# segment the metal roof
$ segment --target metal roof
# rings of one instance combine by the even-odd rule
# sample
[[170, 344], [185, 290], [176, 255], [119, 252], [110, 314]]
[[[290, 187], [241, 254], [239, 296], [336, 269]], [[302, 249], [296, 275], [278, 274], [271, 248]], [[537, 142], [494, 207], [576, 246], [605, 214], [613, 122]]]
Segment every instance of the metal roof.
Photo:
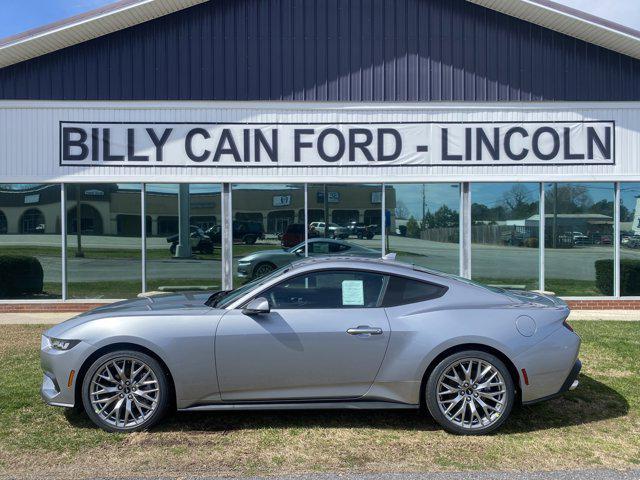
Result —
[[601, 18], [560, 4], [550, 0], [466, 0], [471, 2], [550, 29], [636, 58], [640, 58], [640, 31]]
[[120, 30], [202, 3], [207, 0], [121, 0], [100, 8], [56, 22], [32, 29], [0, 40], [0, 68], [27, 60]]
[[[202, 3], [208, 0], [121, 0], [107, 6], [40, 27], [0, 40], [0, 68], [27, 60], [129, 27]], [[640, 32], [632, 29], [556, 3], [549, 0], [466, 0], [471, 2], [583, 40], [636, 58], [640, 59]]]

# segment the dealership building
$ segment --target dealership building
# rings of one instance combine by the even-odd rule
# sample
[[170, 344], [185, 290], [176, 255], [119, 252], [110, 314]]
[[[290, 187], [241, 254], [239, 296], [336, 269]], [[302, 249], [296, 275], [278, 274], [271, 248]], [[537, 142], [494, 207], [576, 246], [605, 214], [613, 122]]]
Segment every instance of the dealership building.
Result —
[[543, 0], [126, 0], [0, 41], [0, 270], [0, 311], [77, 309], [153, 291], [231, 288], [247, 280], [237, 269], [252, 255], [252, 265], [273, 268], [264, 252], [291, 244], [290, 261], [310, 254], [346, 253], [355, 245], [383, 255], [396, 252], [397, 259], [501, 287], [549, 291], [565, 298], [575, 308], [640, 308], [640, 32]]

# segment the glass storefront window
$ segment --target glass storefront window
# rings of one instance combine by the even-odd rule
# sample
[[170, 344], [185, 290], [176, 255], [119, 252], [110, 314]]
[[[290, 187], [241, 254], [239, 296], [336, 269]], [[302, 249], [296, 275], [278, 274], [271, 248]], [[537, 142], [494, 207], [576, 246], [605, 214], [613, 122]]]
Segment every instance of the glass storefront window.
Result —
[[61, 185], [29, 184], [0, 184], [0, 269], [2, 277], [0, 281], [0, 299], [45, 299], [60, 298], [62, 294], [62, 272], [61, 225], [60, 217], [61, 207]]
[[[308, 184], [308, 193], [309, 223], [308, 227], [310, 241], [309, 256], [334, 254], [349, 255], [377, 258], [381, 257], [382, 205], [382, 184]], [[388, 187], [386, 201], [387, 209], [393, 209], [395, 205], [394, 191]]]
[[113, 299], [135, 297], [141, 290], [141, 184], [66, 184], [67, 264], [67, 298], [102, 298]]
[[221, 288], [221, 218], [221, 186], [217, 184], [147, 184], [145, 193], [146, 227], [147, 236], [146, 247], [146, 269], [147, 291], [212, 290]]
[[613, 265], [614, 251], [613, 237], [614, 229], [614, 183], [552, 183], [545, 185], [545, 289], [552, 291], [560, 296], [594, 296], [611, 295], [613, 290], [613, 275], [607, 276], [598, 275], [596, 271], [608, 268], [605, 264]]
[[620, 183], [620, 256], [621, 260], [620, 271], [620, 296], [640, 296], [640, 183]]
[[397, 254], [398, 260], [453, 274], [459, 274], [459, 243], [460, 237], [459, 224], [460, 184], [439, 183], [435, 184], [388, 184], [385, 197], [389, 220], [387, 244], [387, 250]]
[[539, 183], [471, 183], [471, 270], [473, 279], [490, 285], [506, 288], [523, 289], [531, 290], [539, 288]]
[[233, 281], [236, 286], [256, 277], [262, 276], [286, 264], [304, 257], [304, 250], [292, 250], [295, 246], [304, 242], [305, 227], [304, 204], [304, 186], [283, 184], [232, 185], [233, 249]]

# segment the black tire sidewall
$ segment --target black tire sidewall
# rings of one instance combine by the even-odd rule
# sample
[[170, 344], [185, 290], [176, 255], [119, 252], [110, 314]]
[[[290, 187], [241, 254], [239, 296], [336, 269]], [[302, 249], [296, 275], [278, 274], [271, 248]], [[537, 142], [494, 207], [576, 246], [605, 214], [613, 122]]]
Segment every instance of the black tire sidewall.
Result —
[[[475, 350], [468, 350], [455, 353], [445, 358], [438, 363], [431, 373], [426, 383], [424, 394], [426, 406], [429, 412], [436, 422], [444, 428], [448, 432], [461, 435], [480, 435], [487, 434], [501, 427], [508, 418], [515, 402], [515, 388], [513, 380], [509, 371], [503, 362], [496, 356], [483, 351]], [[463, 428], [449, 421], [440, 410], [436, 399], [437, 383], [439, 378], [449, 365], [462, 359], [471, 357], [481, 359], [490, 363], [497, 368], [504, 379], [507, 393], [506, 395], [507, 403], [506, 407], [500, 419], [493, 424], [487, 427], [479, 429], [469, 429]]]
[[259, 269], [266, 266], [270, 267], [270, 268], [269, 272], [264, 273], [259, 276], [262, 276], [267, 275], [276, 269], [275, 265], [272, 264], [267, 262], [260, 262], [254, 269], [253, 274], [253, 278], [258, 278]]
[[[133, 350], [120, 350], [118, 351], [110, 352], [96, 359], [91, 365], [84, 376], [81, 389], [82, 395], [82, 403], [86, 413], [93, 423], [104, 430], [111, 432], [131, 432], [147, 430], [161, 420], [167, 410], [169, 403], [170, 391], [166, 373], [158, 361], [152, 357], [144, 353]], [[153, 414], [141, 424], [137, 426], [128, 428], [117, 428], [103, 421], [93, 410], [89, 396], [89, 388], [91, 380], [99, 368], [106, 363], [123, 356], [135, 358], [148, 365], [153, 371], [158, 381], [160, 392], [160, 396], [157, 407]]]

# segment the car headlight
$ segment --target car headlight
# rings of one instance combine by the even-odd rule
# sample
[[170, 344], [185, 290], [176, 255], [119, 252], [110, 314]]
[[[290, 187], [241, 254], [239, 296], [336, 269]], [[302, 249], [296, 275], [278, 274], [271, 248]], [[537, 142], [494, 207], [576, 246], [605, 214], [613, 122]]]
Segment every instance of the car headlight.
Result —
[[49, 337], [49, 344], [52, 349], [58, 350], [65, 351], [69, 350], [78, 344], [80, 340], [61, 339]]

